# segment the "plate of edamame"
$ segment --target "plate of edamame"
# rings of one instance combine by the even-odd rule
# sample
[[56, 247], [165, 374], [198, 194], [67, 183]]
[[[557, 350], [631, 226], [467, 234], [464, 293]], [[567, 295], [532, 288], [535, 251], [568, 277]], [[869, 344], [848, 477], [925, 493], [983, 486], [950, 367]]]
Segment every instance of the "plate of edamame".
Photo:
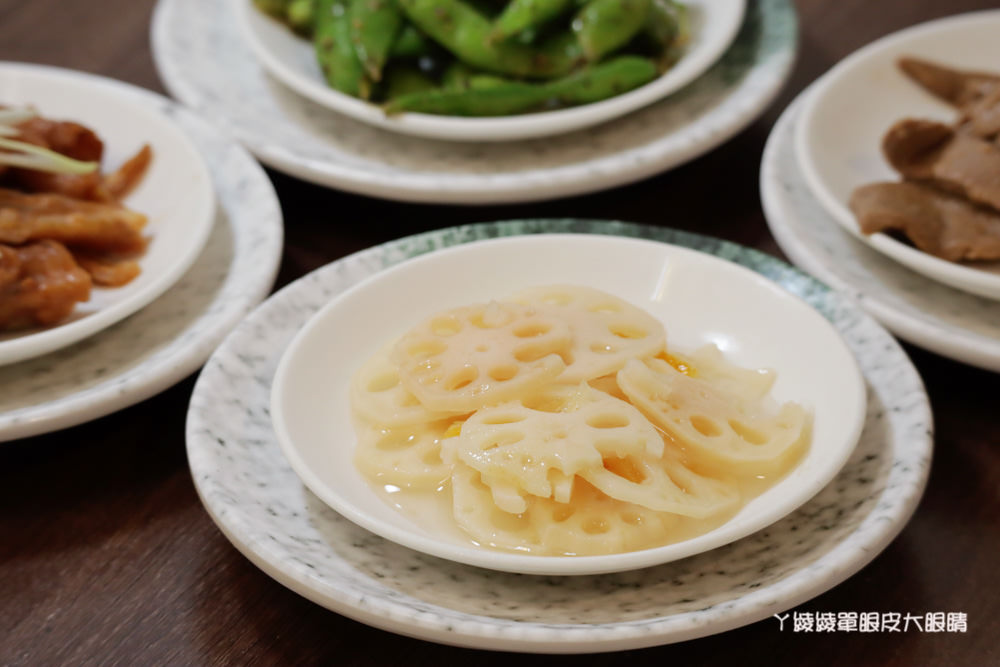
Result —
[[265, 71], [297, 93], [337, 113], [382, 128], [416, 136], [457, 141], [506, 141], [555, 135], [605, 122], [653, 103], [690, 83], [716, 62], [733, 41], [744, 18], [744, 0], [233, 0], [243, 35]]

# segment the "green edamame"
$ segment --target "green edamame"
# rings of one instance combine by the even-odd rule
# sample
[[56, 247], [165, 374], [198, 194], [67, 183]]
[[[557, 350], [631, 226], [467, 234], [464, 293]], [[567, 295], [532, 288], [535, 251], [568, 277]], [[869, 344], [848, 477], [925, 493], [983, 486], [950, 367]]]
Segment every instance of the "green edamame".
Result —
[[351, 0], [349, 9], [350, 17], [351, 38], [357, 56], [371, 81], [380, 81], [382, 74], [382, 70], [389, 57], [391, 49], [404, 20], [395, 0]]
[[416, 58], [431, 54], [432, 46], [430, 40], [427, 38], [411, 24], [406, 23], [400, 30], [390, 50], [390, 58]]
[[263, 12], [277, 18], [284, 19], [286, 15], [286, 11], [290, 0], [253, 0], [254, 5]]
[[462, 87], [442, 88], [405, 95], [391, 101], [384, 107], [387, 113], [407, 111], [435, 114], [466, 116], [496, 116], [516, 114], [541, 109], [590, 103], [617, 95], [647, 83], [658, 75], [658, 69], [650, 60], [637, 56], [622, 56], [605, 63], [599, 64], [557, 80], [541, 83], [506, 81], [492, 77], [481, 79], [470, 78], [468, 85]]
[[288, 24], [292, 29], [301, 34], [308, 35], [312, 33], [315, 14], [315, 0], [292, 0], [287, 5], [285, 12], [285, 17]]
[[370, 96], [371, 87], [360, 61], [357, 57], [352, 44], [349, 12], [349, 8], [344, 0], [317, 0], [313, 43], [317, 58], [324, 76], [331, 87], [341, 92], [365, 99]]
[[645, 24], [650, 6], [650, 0], [591, 0], [580, 11], [573, 22], [573, 26], [587, 59], [593, 62], [627, 44]]
[[529, 29], [537, 28], [560, 15], [572, 5], [573, 0], [511, 0], [501, 14], [494, 22], [490, 36], [493, 41], [502, 41], [521, 34]]
[[492, 28], [490, 20], [460, 0], [399, 0], [400, 5], [406, 15], [417, 27], [454, 54], [459, 59], [477, 68], [496, 73], [528, 78], [549, 78], [566, 73], [573, 66], [570, 62], [540, 55], [537, 50], [528, 45], [509, 42], [492, 43], [489, 38]]
[[386, 99], [392, 100], [407, 95], [431, 90], [437, 87], [436, 82], [422, 72], [419, 68], [411, 66], [394, 66], [386, 69], [384, 80], [384, 91]]

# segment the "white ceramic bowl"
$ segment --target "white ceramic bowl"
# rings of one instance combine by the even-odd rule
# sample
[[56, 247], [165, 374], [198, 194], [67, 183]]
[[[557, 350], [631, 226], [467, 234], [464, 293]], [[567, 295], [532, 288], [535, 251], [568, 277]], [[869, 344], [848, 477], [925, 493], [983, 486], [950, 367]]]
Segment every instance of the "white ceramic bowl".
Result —
[[[472, 243], [418, 257], [377, 275], [342, 294], [317, 313], [297, 335], [282, 358], [272, 386], [271, 418], [285, 457], [309, 489], [330, 506], [360, 526], [405, 546], [450, 560], [498, 570], [538, 574], [590, 574], [641, 568], [696, 554], [739, 539], [785, 516], [821, 490], [844, 464], [855, 445], [864, 420], [866, 392], [854, 358], [828, 321], [804, 302], [754, 272], [709, 255], [653, 241], [601, 236], [555, 234], [523, 236]], [[581, 284], [605, 290], [645, 309], [666, 323], [669, 348], [689, 351], [709, 342], [718, 345], [728, 359], [742, 366], [774, 368], [778, 377], [772, 393], [779, 400], [797, 400], [814, 413], [814, 436], [808, 454], [784, 479], [749, 503], [726, 524], [698, 537], [663, 547], [606, 556], [566, 557], [533, 556], [475, 547], [456, 530], [436, 532], [415, 523], [388, 505], [352, 464], [355, 437], [350, 418], [348, 385], [359, 364], [387, 342], [437, 310], [502, 297], [526, 286], [558, 283]]]
[[690, 43], [683, 56], [674, 67], [653, 82], [634, 90], [603, 101], [572, 108], [504, 117], [472, 118], [413, 113], [388, 116], [377, 106], [331, 89], [324, 81], [310, 43], [296, 35], [282, 24], [258, 11], [250, 0], [230, 0], [234, 5], [244, 35], [262, 66], [273, 76], [298, 93], [334, 111], [373, 125], [405, 134], [455, 141], [504, 141], [548, 136], [572, 131], [600, 123], [636, 110], [658, 100], [688, 84], [711, 66], [734, 40], [743, 18], [746, 0], [685, 0], [692, 15], [692, 34]]
[[862, 235], [847, 204], [854, 189], [869, 182], [901, 180], [880, 154], [883, 134], [897, 121], [907, 117], [936, 119], [950, 124], [959, 115], [951, 106], [932, 96], [898, 69], [897, 58], [908, 55], [959, 68], [1000, 72], [1000, 11], [987, 11], [957, 16], [916, 26], [876, 41], [845, 59], [822, 78], [804, 102], [795, 137], [796, 153], [806, 180], [817, 200], [844, 228], [879, 251], [911, 269], [953, 287], [993, 299], [1000, 299], [1000, 262], [970, 264], [954, 263], [934, 257], [884, 234]]
[[52, 68], [41, 68], [12, 63], [0, 63], [0, 100], [7, 105], [33, 105], [45, 117], [79, 122], [93, 129], [105, 143], [104, 169], [114, 169], [147, 142], [153, 149], [153, 159], [140, 185], [124, 200], [125, 205], [149, 217], [145, 232], [153, 238], [140, 260], [141, 274], [127, 285], [117, 288], [93, 288], [89, 301], [78, 304], [69, 320], [55, 326], [0, 335], [0, 365], [35, 357], [79, 341], [127, 317], [159, 297], [183, 275], [201, 252], [210, 232], [215, 212], [215, 199], [209, 171], [191, 140], [166, 116], [124, 94], [120, 84], [95, 77], [84, 78]]

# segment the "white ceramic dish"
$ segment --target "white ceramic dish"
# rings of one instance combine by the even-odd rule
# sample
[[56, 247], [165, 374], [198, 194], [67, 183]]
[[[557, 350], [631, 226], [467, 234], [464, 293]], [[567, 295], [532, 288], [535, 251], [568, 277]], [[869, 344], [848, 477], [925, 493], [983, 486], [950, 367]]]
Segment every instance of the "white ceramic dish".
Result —
[[1000, 262], [977, 264], [952, 263], [926, 254], [883, 233], [863, 237], [847, 204], [854, 188], [871, 182], [901, 180], [882, 157], [880, 147], [884, 133], [897, 121], [907, 117], [934, 119], [953, 123], [958, 113], [912, 81], [895, 66], [898, 57], [910, 55], [960, 68], [996, 71], [1000, 62], [1000, 11], [986, 11], [952, 17], [915, 26], [876, 41], [848, 57], [823, 76], [803, 103], [802, 116], [796, 131], [796, 150], [805, 178], [815, 196], [837, 222], [887, 256], [917, 272], [961, 290], [1000, 300]]
[[149, 217], [145, 232], [153, 238], [140, 261], [142, 273], [127, 285], [119, 288], [94, 288], [89, 301], [79, 304], [68, 320], [52, 327], [0, 334], [0, 365], [35, 357], [76, 342], [115, 323], [143, 308], [170, 288], [194, 262], [208, 238], [216, 208], [211, 178], [200, 154], [187, 136], [165, 115], [122, 95], [120, 85], [94, 77], [82, 78], [59, 70], [34, 68], [12, 63], [0, 63], [0, 100], [7, 105], [34, 105], [43, 116], [79, 122], [93, 129], [105, 141], [105, 170], [114, 169], [146, 143], [152, 146], [154, 157], [140, 185], [124, 200], [127, 206]]
[[[315, 494], [343, 515], [375, 533], [409, 547], [450, 560], [504, 571], [537, 574], [594, 574], [646, 567], [696, 554], [739, 539], [778, 520], [808, 500], [835, 476], [853, 450], [865, 418], [865, 388], [854, 359], [828, 321], [807, 305], [754, 272], [706, 254], [650, 241], [598, 236], [535, 235], [467, 244], [420, 257], [380, 274], [338, 297], [316, 315], [289, 346], [275, 376], [271, 413], [278, 439], [293, 468]], [[773, 395], [780, 401], [795, 400], [812, 412], [814, 419], [811, 447], [802, 462], [782, 480], [743, 507], [731, 520], [704, 535], [663, 547], [606, 556], [548, 557], [501, 551], [473, 545], [458, 529], [439, 533], [390, 507], [353, 463], [355, 435], [350, 414], [349, 383], [359, 364], [412, 326], [440, 310], [501, 298], [527, 286], [553, 284], [585, 285], [607, 291], [648, 311], [665, 324], [672, 349], [691, 351], [712, 342], [732, 361], [746, 368], [772, 368], [778, 373]], [[476, 276], [476, 280], [456, 280], [456, 276]]]
[[543, 140], [485, 144], [430, 141], [389, 132], [353, 120], [303, 98], [272, 79], [260, 68], [239, 30], [230, 0], [159, 0], [152, 22], [152, 48], [162, 81], [176, 98], [226, 129], [270, 167], [319, 184], [368, 195], [408, 201], [474, 204], [541, 200], [604, 189], [641, 179], [691, 160], [726, 141], [758, 116], [776, 95], [794, 60], [797, 40], [797, 18], [789, 0], [762, 0], [749, 5], [737, 39], [713, 68], [667, 99], [610, 123]]
[[296, 35], [285, 26], [256, 9], [250, 0], [232, 0], [243, 32], [256, 57], [269, 73], [296, 92], [333, 111], [384, 129], [422, 137], [455, 141], [507, 141], [540, 137], [569, 132], [610, 120], [641, 108], [678, 90], [708, 69], [732, 43], [741, 24], [746, 4], [745, 0], [687, 0], [692, 19], [691, 42], [676, 66], [654, 81], [637, 89], [600, 102], [568, 109], [506, 117], [468, 118], [412, 113], [387, 116], [378, 106], [333, 90], [325, 83], [310, 42]]
[[[773, 257], [726, 242], [677, 231], [622, 223], [573, 220], [546, 220], [499, 223], [438, 230], [368, 249], [324, 267], [280, 291], [247, 318], [218, 349], [200, 375], [192, 396], [186, 433], [192, 477], [204, 505], [227, 538], [258, 567], [284, 585], [324, 607], [380, 628], [441, 643], [497, 650], [574, 653], [623, 650], [687, 640], [733, 629], [781, 613], [835, 586], [875, 558], [900, 531], [918, 503], [927, 478], [932, 449], [931, 411], [919, 376], [896, 341], [849, 300]], [[430, 557], [378, 537], [339, 515], [308, 491], [281, 453], [269, 416], [270, 389], [281, 354], [301, 327], [335, 296], [386, 267], [429, 250], [497, 236], [570, 232], [650, 238], [718, 255], [758, 271], [819, 309], [837, 328], [858, 361], [868, 387], [868, 416], [855, 452], [837, 478], [802, 508], [766, 529], [711, 552], [651, 568], [624, 573], [575, 577], [549, 577], [500, 573]]]
[[27, 437], [82, 423], [144, 400], [196, 371], [235, 324], [268, 293], [277, 271], [282, 245], [282, 221], [279, 203], [267, 175], [245, 150], [177, 103], [133, 86], [77, 72], [30, 65], [3, 65], [0, 72], [17, 71], [20, 76], [57, 81], [68, 90], [79, 86], [90, 90], [115, 89], [122, 106], [167, 117], [197, 147], [207, 165], [217, 201], [210, 236], [194, 263], [164, 295], [123, 321], [73, 345], [44, 356], [0, 367], [0, 442]]
[[954, 289], [885, 259], [884, 255], [841, 229], [812, 194], [802, 175], [794, 147], [795, 124], [798, 120], [802, 101], [795, 101], [776, 124], [765, 149], [761, 170], [761, 196], [769, 226], [781, 248], [795, 264], [827, 284], [851, 296], [867, 311], [898, 336], [914, 344], [944, 356], [989, 370], [1000, 371], [1000, 303]]

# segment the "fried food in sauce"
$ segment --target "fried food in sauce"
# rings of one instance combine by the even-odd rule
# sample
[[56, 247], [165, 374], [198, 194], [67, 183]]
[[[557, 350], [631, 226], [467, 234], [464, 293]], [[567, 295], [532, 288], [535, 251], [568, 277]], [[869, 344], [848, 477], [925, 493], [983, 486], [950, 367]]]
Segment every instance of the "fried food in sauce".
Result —
[[81, 269], [65, 246], [55, 241], [43, 240], [19, 247], [0, 244], [0, 330], [5, 330], [54, 324], [68, 317], [77, 303], [89, 300], [92, 281], [89, 274]]

